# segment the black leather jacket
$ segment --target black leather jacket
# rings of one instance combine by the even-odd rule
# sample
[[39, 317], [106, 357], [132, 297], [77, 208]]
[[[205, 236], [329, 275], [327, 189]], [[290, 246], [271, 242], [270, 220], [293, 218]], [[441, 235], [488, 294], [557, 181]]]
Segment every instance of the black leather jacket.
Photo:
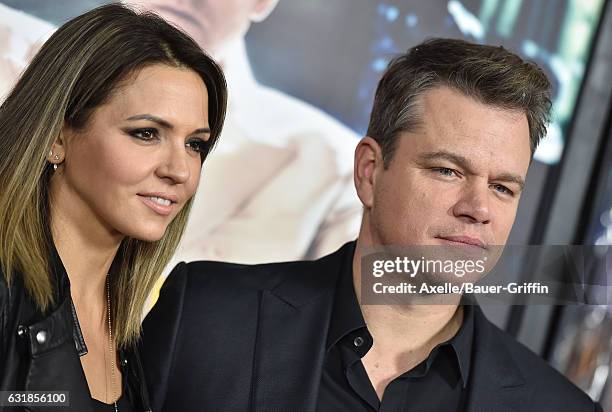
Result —
[[[52, 407], [54, 411], [66, 410], [84, 412], [93, 411], [91, 398], [84, 373], [79, 359], [87, 350], [70, 295], [70, 286], [67, 275], [56, 251], [53, 250], [52, 262], [53, 266], [52, 275], [55, 293], [54, 307], [44, 315], [37, 309], [33, 300], [26, 294], [20, 275], [14, 276], [9, 289], [0, 269], [0, 391], [69, 391], [69, 407]], [[150, 411], [149, 400], [139, 355], [136, 350], [120, 351], [120, 367], [125, 380], [126, 395], [135, 411]], [[15, 409], [31, 411], [49, 411], [49, 406], [35, 405]], [[4, 408], [0, 403], [0, 411]]]

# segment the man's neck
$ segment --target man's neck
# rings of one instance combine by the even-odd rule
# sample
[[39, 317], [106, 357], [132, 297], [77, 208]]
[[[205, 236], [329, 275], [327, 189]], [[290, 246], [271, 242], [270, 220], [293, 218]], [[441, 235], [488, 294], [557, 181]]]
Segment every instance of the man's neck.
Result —
[[362, 359], [362, 363], [380, 401], [389, 383], [406, 372], [413, 369], [427, 358], [435, 347], [439, 344], [449, 340], [457, 333], [463, 321], [463, 307], [447, 306], [443, 309], [421, 307], [414, 310], [396, 310], [391, 306], [373, 306], [361, 305], [362, 311], [369, 330], [373, 338], [373, 345]]
[[[428, 304], [422, 300], [417, 304], [368, 305], [363, 303], [361, 297], [361, 260], [364, 244], [358, 239], [353, 260], [353, 283], [363, 316], [369, 331], [372, 335], [377, 347], [390, 356], [394, 356], [404, 353], [411, 353], [417, 355], [426, 352], [425, 356], [437, 345], [452, 338], [461, 327], [463, 319], [463, 312], [459, 305], [459, 296], [454, 304]], [[408, 363], [412, 363], [409, 359], [405, 359]]]

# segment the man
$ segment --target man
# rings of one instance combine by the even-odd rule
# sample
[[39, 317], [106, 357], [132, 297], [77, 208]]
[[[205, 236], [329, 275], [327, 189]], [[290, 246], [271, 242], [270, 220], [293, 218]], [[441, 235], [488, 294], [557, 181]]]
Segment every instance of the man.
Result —
[[[279, 91], [260, 85], [254, 78], [247, 55], [244, 37], [252, 22], [262, 22], [274, 9], [278, 0], [139, 0], [127, 2], [146, 10], [152, 10], [185, 30], [222, 65], [227, 79], [229, 95], [228, 108], [223, 134], [211, 160], [203, 169], [203, 176], [194, 203], [187, 228], [173, 265], [183, 260], [207, 259], [249, 263], [317, 258], [333, 251], [358, 234], [361, 208], [352, 183], [352, 154], [358, 140], [353, 132], [328, 115], [308, 104]], [[52, 25], [0, 4], [0, 61], [0, 91], [6, 93], [39, 45], [36, 41], [51, 33]], [[311, 170], [314, 163], [318, 164], [316, 171]]]
[[[209, 262], [196, 262], [177, 266], [164, 285], [157, 305], [145, 320], [142, 353], [154, 410], [281, 411], [591, 411], [602, 410], [590, 398], [533, 353], [489, 322], [470, 298], [433, 304], [439, 296], [426, 294], [424, 304], [368, 305], [364, 301], [361, 264], [373, 248], [389, 246], [455, 248], [471, 255], [490, 254], [496, 245], [505, 245], [512, 226], [532, 154], [544, 133], [549, 109], [549, 82], [540, 69], [502, 48], [472, 44], [460, 40], [434, 39], [418, 45], [392, 62], [378, 85], [367, 137], [362, 139], [355, 150], [354, 182], [364, 209], [359, 237], [336, 252], [317, 261], [246, 266]], [[424, 279], [434, 282], [436, 274], [423, 273]]]

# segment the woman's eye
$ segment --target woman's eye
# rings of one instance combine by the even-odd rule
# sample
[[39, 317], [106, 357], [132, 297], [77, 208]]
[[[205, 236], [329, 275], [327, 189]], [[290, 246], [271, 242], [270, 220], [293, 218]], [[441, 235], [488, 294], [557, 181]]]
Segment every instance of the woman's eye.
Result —
[[208, 142], [201, 139], [192, 139], [187, 142], [186, 145], [188, 147], [192, 150], [201, 154], [206, 154], [208, 150]]
[[143, 129], [138, 129], [130, 131], [129, 134], [134, 137], [143, 140], [147, 141], [152, 140], [157, 137], [157, 130], [153, 128], [145, 128]]

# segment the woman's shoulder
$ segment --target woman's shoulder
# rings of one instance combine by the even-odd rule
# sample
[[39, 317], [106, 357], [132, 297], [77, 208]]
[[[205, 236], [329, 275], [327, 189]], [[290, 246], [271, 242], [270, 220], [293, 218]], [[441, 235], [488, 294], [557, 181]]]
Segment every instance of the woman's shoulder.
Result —
[[0, 312], [6, 313], [8, 307], [15, 298], [23, 289], [23, 284], [20, 276], [14, 274], [9, 281], [3, 268], [2, 262], [0, 262]]
[[0, 263], [0, 309], [6, 304], [4, 303], [8, 301], [8, 284], [3, 270], [3, 266], [1, 262]]
[[14, 293], [9, 290], [15, 288], [14, 279], [12, 279], [10, 289], [9, 287], [9, 283], [3, 269], [3, 266], [0, 261], [0, 319], [1, 323], [4, 323], [5, 317], [8, 312], [8, 308], [11, 300], [11, 295]]
[[[4, 270], [4, 266], [0, 260], [0, 302], [4, 302], [4, 294], [8, 294], [9, 288], [9, 282], [6, 274]], [[10, 283], [10, 288], [12, 289], [16, 287], [17, 280], [17, 276], [12, 276]]]
[[[8, 285], [1, 264], [0, 265], [0, 344], [2, 348], [6, 347], [5, 337], [6, 335], [4, 331], [7, 325], [7, 317], [9, 301], [9, 294]], [[4, 357], [2, 351], [0, 351], [0, 358]]]

